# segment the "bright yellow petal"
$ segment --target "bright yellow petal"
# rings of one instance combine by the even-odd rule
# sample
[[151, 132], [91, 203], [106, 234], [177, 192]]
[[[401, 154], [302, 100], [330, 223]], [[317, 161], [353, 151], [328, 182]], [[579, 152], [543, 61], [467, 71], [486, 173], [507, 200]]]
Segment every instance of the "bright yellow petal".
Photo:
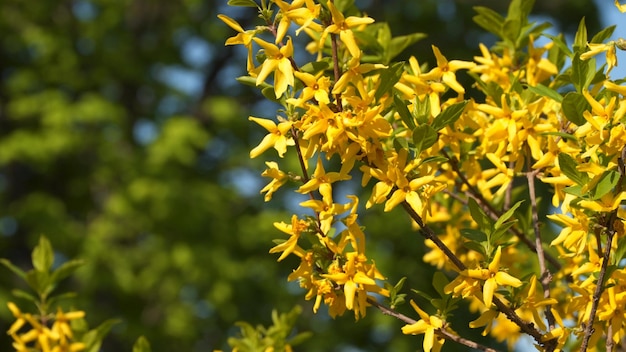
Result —
[[348, 281], [344, 284], [344, 289], [346, 308], [350, 310], [352, 310], [354, 306], [354, 299], [356, 291], [357, 285], [352, 280]]
[[495, 279], [491, 278], [487, 280], [486, 281], [483, 287], [483, 300], [485, 304], [488, 308], [491, 306], [493, 295], [497, 287], [497, 284]]
[[216, 16], [230, 27], [236, 31], [241, 33], [244, 32], [243, 28], [234, 20], [226, 15], [220, 14]]

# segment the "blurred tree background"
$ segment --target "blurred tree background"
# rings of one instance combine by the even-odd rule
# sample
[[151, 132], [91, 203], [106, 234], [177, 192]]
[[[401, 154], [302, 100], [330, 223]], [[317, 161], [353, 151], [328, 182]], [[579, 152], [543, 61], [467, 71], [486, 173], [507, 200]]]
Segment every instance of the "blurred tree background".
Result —
[[[215, 17], [220, 12], [238, 20], [246, 29], [257, 24], [256, 12], [250, 8], [228, 8], [225, 0], [59, 0], [39, 1], [7, 0], [0, 1], [0, 256], [28, 269], [30, 252], [42, 233], [50, 238], [59, 258], [82, 258], [88, 262], [61, 289], [79, 292], [78, 308], [86, 310], [91, 326], [113, 317], [123, 320], [106, 340], [103, 351], [130, 351], [134, 339], [146, 334], [155, 351], [208, 351], [226, 347], [226, 337], [235, 335], [234, 321], [269, 324], [272, 307], [284, 313], [297, 304], [304, 305], [298, 328], [314, 332], [314, 337], [298, 348], [307, 351], [412, 351], [422, 346], [417, 337], [399, 335], [402, 323], [372, 310], [358, 323], [348, 314], [331, 323], [324, 311], [314, 316], [297, 283], [286, 283], [286, 277], [296, 262], [276, 263], [276, 257], [267, 253], [278, 233], [271, 223], [289, 220], [288, 209], [298, 202], [289, 194], [278, 193], [284, 207], [264, 204], [260, 195], [262, 162], [248, 159], [249, 148], [257, 144], [264, 133], [246, 118], [251, 114], [264, 117], [274, 116], [273, 107], [233, 79], [245, 73], [245, 53], [238, 48], [224, 47], [224, 40], [235, 33]], [[505, 12], [507, 1], [433, 0], [356, 0], [356, 5], [378, 21], [389, 21], [394, 35], [425, 31], [430, 36], [402, 54], [419, 56], [420, 62], [434, 61], [430, 45], [435, 43], [448, 58], [470, 59], [478, 53], [477, 42], [494, 40], [472, 22], [472, 6], [483, 5]], [[434, 269], [422, 264], [423, 241], [412, 233], [406, 216], [400, 212], [384, 214], [375, 209], [363, 217], [371, 239], [368, 250], [392, 283], [407, 275], [410, 286], [418, 287], [420, 282], [429, 282]], [[538, 4], [533, 12], [554, 25], [555, 29], [573, 32], [583, 14], [592, 33], [600, 29], [596, 7], [591, 0], [555, 0]], [[0, 330], [6, 331], [12, 319], [5, 303], [13, 299], [9, 289], [23, 286], [7, 269], [0, 269]], [[10, 351], [8, 339], [0, 338], [0, 350]], [[461, 317], [458, 332], [464, 334], [462, 328], [472, 317]], [[445, 345], [448, 351], [463, 350], [450, 343]], [[414, 315], [408, 304], [400, 310]]]

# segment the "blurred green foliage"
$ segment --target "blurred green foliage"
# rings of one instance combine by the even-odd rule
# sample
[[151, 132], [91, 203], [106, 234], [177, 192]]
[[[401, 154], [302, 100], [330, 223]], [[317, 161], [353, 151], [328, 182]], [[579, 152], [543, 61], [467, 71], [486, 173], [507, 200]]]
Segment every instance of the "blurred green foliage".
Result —
[[[421, 345], [417, 338], [398, 334], [402, 323], [373, 311], [356, 324], [349, 314], [331, 323], [325, 312], [313, 315], [296, 283], [286, 284], [289, 265], [276, 265], [274, 256], [267, 254], [277, 233], [271, 223], [289, 218], [285, 211], [264, 205], [258, 191], [265, 181], [258, 177], [263, 165], [248, 159], [248, 148], [257, 144], [262, 133], [246, 120], [249, 114], [271, 116], [273, 107], [261, 103], [255, 94], [234, 80], [245, 68], [245, 54], [223, 44], [232, 31], [215, 18], [218, 13], [226, 13], [248, 27], [254, 24], [256, 12], [227, 8], [224, 1], [177, 0], [61, 0], [39, 1], [7, 0], [0, 2], [0, 256], [23, 268], [28, 268], [31, 250], [43, 233], [51, 240], [58, 258], [82, 258], [86, 264], [63, 286], [79, 293], [76, 305], [86, 312], [91, 325], [113, 317], [122, 319], [102, 345], [104, 351], [129, 351], [139, 336], [145, 335], [154, 351], [209, 351], [215, 348], [228, 349], [227, 338], [237, 334], [236, 320], [269, 326], [272, 309], [288, 313], [297, 303], [304, 306], [295, 328], [315, 334], [298, 347], [307, 351], [347, 351], [349, 347], [370, 351], [406, 351]], [[499, 1], [393, 1], [371, 0], [361, 7], [379, 21], [389, 21], [393, 35], [424, 31], [430, 35], [402, 55], [426, 53], [423, 61], [435, 60], [430, 53], [430, 43], [436, 43], [448, 57], [469, 58], [477, 53], [477, 41], [490, 39], [471, 20], [471, 5], [498, 6]], [[368, 250], [393, 283], [405, 275], [413, 288], [416, 282], [429, 282], [434, 269], [422, 263], [423, 241], [413, 233], [403, 213], [383, 214], [375, 209], [366, 214], [364, 223], [373, 239]], [[542, 5], [538, 9], [565, 28], [577, 23], [583, 10], [592, 33], [599, 25], [591, 1], [552, 1], [562, 7]], [[23, 284], [6, 270], [0, 277], [0, 306], [5, 308], [12, 288], [23, 288]], [[10, 311], [0, 308], [0, 330], [6, 330], [10, 323]], [[289, 194], [277, 193], [287, 207], [297, 203]], [[0, 339], [0, 350], [9, 350], [8, 340]], [[476, 336], [463, 331], [460, 323], [459, 335]], [[410, 315], [411, 308], [399, 307]], [[459, 317], [462, 322], [475, 317]]]

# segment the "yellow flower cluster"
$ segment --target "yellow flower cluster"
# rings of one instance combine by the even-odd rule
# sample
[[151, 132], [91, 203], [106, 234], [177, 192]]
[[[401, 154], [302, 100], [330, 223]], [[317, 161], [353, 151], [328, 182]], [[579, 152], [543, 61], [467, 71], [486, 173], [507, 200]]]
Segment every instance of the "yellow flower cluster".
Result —
[[[21, 312], [19, 308], [13, 303], [9, 302], [8, 307], [16, 319], [7, 332], [13, 339], [13, 348], [18, 352], [26, 352], [34, 349], [38, 351], [47, 352], [74, 352], [83, 351], [86, 347], [85, 343], [72, 341], [74, 337], [69, 321], [83, 318], [86, 314], [82, 311], [74, 311], [65, 313], [59, 308], [56, 314], [50, 317], [43, 317]], [[26, 327], [30, 328], [27, 332], [19, 333]], [[51, 328], [47, 325], [52, 322]]]
[[[618, 41], [586, 43], [587, 31], [582, 25], [572, 52], [559, 36], [540, 47], [536, 42], [542, 27], [520, 29], [516, 39], [501, 31], [503, 43], [493, 50], [481, 44], [473, 61], [448, 60], [435, 45], [431, 47], [437, 64], [429, 69], [412, 56], [406, 63], [364, 60], [364, 50], [368, 45], [357, 32], [367, 32], [373, 18], [344, 15], [332, 1], [295, 0], [290, 3], [276, 0], [274, 14], [259, 8], [267, 25], [245, 31], [235, 20], [219, 14], [219, 18], [239, 33], [225, 43], [244, 45], [248, 50], [248, 79], [285, 106], [277, 120], [249, 117], [269, 132], [249, 154], [253, 158], [274, 147], [280, 157], [297, 155], [300, 171], [287, 171], [276, 161], [268, 161], [264, 176], [271, 180], [262, 191], [267, 202], [279, 188], [291, 182], [300, 183], [296, 190], [310, 198], [300, 204], [314, 216], [293, 216], [290, 224], [276, 222], [275, 226], [288, 236], [269, 251], [280, 254], [279, 262], [292, 253], [302, 260], [288, 280], [298, 280], [317, 311], [324, 301], [333, 317], [351, 309], [358, 320], [377, 296], [393, 295], [381, 286], [383, 277], [365, 251], [366, 236], [358, 222], [359, 197], [350, 194], [346, 203], [335, 201], [337, 185], [360, 175], [362, 187], [372, 186], [365, 208], [383, 204], [384, 212], [402, 206], [425, 237], [430, 250], [423, 260], [458, 275], [443, 288], [443, 294], [470, 300], [470, 309], [481, 316], [470, 324], [471, 328], [485, 327], [484, 333], [513, 345], [522, 332], [532, 336], [540, 347], [554, 352], [580, 343], [591, 350], [603, 340], [617, 342], [626, 332], [623, 307], [626, 302], [625, 270], [619, 245], [624, 238], [626, 187], [626, 88], [608, 77], [617, 62]], [[409, 323], [401, 330], [407, 334], [425, 334], [424, 351], [438, 350], [446, 339], [455, 339], [441, 307], [431, 316], [412, 302], [421, 320]], [[293, 38], [288, 35], [292, 26], [309, 37], [308, 51], [318, 56], [317, 62], [299, 65], [295, 58]], [[518, 206], [511, 199], [519, 194], [514, 181], [521, 181], [530, 216], [525, 225], [510, 219]], [[535, 182], [550, 193], [554, 212], [545, 219], [539, 219]], [[465, 98], [469, 88], [460, 83], [460, 71], [472, 77], [484, 99]], [[597, 73], [593, 56], [605, 52], [608, 66]], [[552, 238], [542, 225], [551, 222], [561, 232]], [[257, 64], [252, 59], [256, 44], [260, 50]], [[341, 165], [327, 172], [330, 165]]]

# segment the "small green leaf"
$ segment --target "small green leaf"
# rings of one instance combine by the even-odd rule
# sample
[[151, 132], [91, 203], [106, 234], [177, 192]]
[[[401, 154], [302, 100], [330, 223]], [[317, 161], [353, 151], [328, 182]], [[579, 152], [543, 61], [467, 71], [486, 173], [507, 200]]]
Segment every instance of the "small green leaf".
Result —
[[480, 6], [472, 8], [479, 14], [473, 17], [473, 21], [484, 29], [498, 36], [498, 37], [502, 37], [502, 28], [505, 20], [501, 15], [494, 11], [489, 8]]
[[6, 267], [21, 278], [25, 280], [26, 280], [26, 272], [25, 272], [14, 265], [7, 259], [3, 258], [0, 259], [0, 264], [4, 265]]
[[413, 140], [417, 156], [422, 151], [434, 145], [438, 138], [438, 133], [430, 126], [425, 124], [416, 127], [413, 131]]
[[469, 100], [467, 100], [454, 104], [448, 107], [443, 111], [436, 117], [434, 119], [432, 124], [432, 128], [437, 131], [441, 130], [443, 128], [448, 125], [452, 124], [459, 119], [465, 108]]
[[110, 319], [105, 321], [96, 328], [89, 331], [83, 336], [82, 341], [86, 346], [85, 352], [96, 352], [100, 351], [101, 344], [104, 338], [115, 324], [118, 324], [122, 321], [118, 319]]
[[445, 275], [440, 271], [436, 271], [433, 276], [432, 284], [433, 284], [434, 289], [438, 292], [441, 297], [443, 297], [447, 296], [445, 292], [444, 291], [445, 286], [448, 285], [449, 281]]
[[14, 289], [11, 291], [14, 296], [20, 298], [27, 300], [36, 304], [40, 302], [38, 298], [31, 294], [25, 291], [18, 289]]
[[587, 29], [585, 23], [585, 18], [583, 17], [580, 22], [579, 25], [577, 32], [576, 32], [574, 41], [573, 45], [574, 51], [579, 52], [579, 51], [583, 51], [586, 47], [588, 41], [587, 38]]
[[555, 36], [545, 33], [542, 35], [552, 40], [557, 47], [570, 58], [573, 56], [573, 52], [569, 49], [568, 45], [567, 45], [564, 40], [565, 39], [560, 36]]
[[603, 43], [606, 39], [610, 38], [614, 31], [616, 27], [617, 26], [613, 25], [608, 27], [607, 27], [602, 30], [592, 37], [590, 43]]
[[486, 234], [482, 231], [477, 229], [472, 229], [466, 228], [468, 229], [462, 229], [460, 230], [460, 234], [464, 237], [472, 241], [481, 242], [486, 240], [487, 238]]
[[539, 135], [544, 136], [556, 136], [566, 139], [574, 141], [578, 141], [578, 138], [568, 133], [562, 132], [541, 132], [543, 133], [539, 133]]
[[316, 74], [331, 67], [332, 65], [329, 58], [325, 58], [319, 61], [311, 62], [310, 62], [304, 65], [300, 68], [301, 71], [315, 75]]
[[586, 120], [583, 115], [583, 112], [588, 110], [591, 108], [589, 104], [583, 95], [579, 93], [573, 92], [569, 92], [564, 96], [562, 103], [562, 109], [563, 113], [568, 120], [577, 125], [580, 126], [586, 123]]
[[80, 267], [86, 263], [81, 260], [71, 260], [60, 265], [57, 269], [52, 272], [51, 279], [52, 283], [57, 283], [61, 280], [72, 274]]
[[486, 242], [477, 243], [477, 242], [468, 241], [463, 243], [463, 246], [470, 250], [476, 251], [476, 252], [480, 253], [483, 257], [487, 257], [485, 248]]
[[39, 294], [41, 294], [49, 290], [49, 277], [48, 272], [44, 272], [35, 270], [30, 270], [26, 275], [26, 280], [28, 284], [33, 290]]
[[496, 222], [493, 229], [497, 229], [501, 227], [504, 223], [505, 222], [512, 217], [517, 209], [523, 202], [524, 201], [519, 201], [516, 203], [501, 216]]
[[227, 4], [231, 6], [250, 7], [258, 7], [258, 5], [252, 0], [228, 0]]
[[470, 211], [470, 213], [473, 219], [478, 225], [480, 229], [488, 235], [491, 230], [492, 222], [490, 218], [486, 215], [477, 202], [474, 198], [468, 198], [468, 204]]
[[618, 172], [611, 170], [606, 170], [602, 175], [595, 186], [590, 191], [592, 201], [593, 200], [597, 200], [601, 198], [610, 192], [615, 188], [618, 183], [620, 179], [620, 175]]
[[521, 24], [519, 19], [508, 19], [507, 17], [502, 28], [502, 33], [503, 37], [512, 43], [516, 43], [519, 36], [521, 28]]
[[390, 42], [387, 50], [384, 64], [387, 64], [403, 51], [411, 45], [427, 37], [427, 35], [423, 33], [412, 33], [412, 34], [400, 36], [392, 38]]
[[305, 331], [305, 332], [298, 333], [298, 334], [286, 341], [289, 345], [294, 346], [298, 345], [309, 339], [313, 336], [313, 332], [309, 331]]
[[396, 110], [400, 116], [402, 120], [408, 128], [413, 129], [416, 127], [413, 116], [411, 114], [407, 106], [405, 101], [401, 99], [396, 95], [394, 95], [394, 103]]
[[140, 336], [136, 341], [133, 346], [132, 352], [151, 352], [151, 348], [149, 342], [145, 337], [146, 336]]
[[556, 91], [544, 85], [540, 84], [539, 84], [535, 86], [526, 86], [527, 89], [536, 94], [545, 97], [547, 97], [557, 102], [561, 103], [563, 99], [563, 96]]
[[588, 175], [577, 170], [577, 164], [576, 160], [569, 155], [565, 153], [559, 153], [558, 158], [560, 169], [567, 177], [579, 185], [585, 185], [589, 179]]
[[391, 92], [393, 87], [399, 80], [402, 74], [404, 66], [404, 62], [398, 62], [389, 67], [383, 70], [380, 76], [380, 83], [378, 88], [375, 93], [375, 98], [378, 102], [382, 96]]
[[41, 236], [38, 245], [34, 249], [32, 253], [32, 262], [35, 270], [42, 272], [48, 272], [52, 266], [54, 259], [54, 255], [52, 247], [49, 241], [45, 236]]
[[578, 54], [577, 54], [572, 61], [572, 69], [571, 78], [572, 82], [576, 88], [579, 93], [588, 88], [594, 77], [596, 73], [595, 66], [596, 68], [596, 63], [594, 57], [587, 60], [581, 60]]

